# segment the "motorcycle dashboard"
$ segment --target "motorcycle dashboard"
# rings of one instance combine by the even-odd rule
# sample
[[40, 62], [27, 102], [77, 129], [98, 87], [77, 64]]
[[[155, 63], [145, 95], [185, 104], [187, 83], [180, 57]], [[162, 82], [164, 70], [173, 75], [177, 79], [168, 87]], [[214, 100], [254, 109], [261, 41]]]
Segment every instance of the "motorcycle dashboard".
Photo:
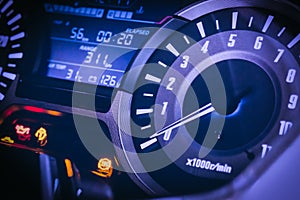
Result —
[[[32, 0], [1, 0], [0, 5], [0, 127], [1, 163], [3, 169], [0, 175], [5, 185], [0, 191], [14, 197], [22, 195], [37, 199], [228, 199], [279, 199], [288, 197], [295, 200], [299, 192], [289, 185], [299, 185], [297, 170], [300, 164], [297, 160], [300, 124], [299, 120], [300, 68], [299, 2], [295, 1], [267, 0], [218, 1], [166, 0], [157, 2], [142, 0], [44, 0], [36, 2]], [[268, 188], [278, 188], [271, 192], [267, 192]]]

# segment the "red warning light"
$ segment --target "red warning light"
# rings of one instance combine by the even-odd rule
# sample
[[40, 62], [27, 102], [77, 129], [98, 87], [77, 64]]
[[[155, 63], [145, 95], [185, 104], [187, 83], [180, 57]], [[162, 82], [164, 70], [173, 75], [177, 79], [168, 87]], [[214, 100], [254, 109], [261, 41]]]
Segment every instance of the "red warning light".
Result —
[[39, 113], [44, 113], [45, 110], [42, 108], [35, 107], [31, 106], [24, 106], [24, 109], [32, 112]]
[[62, 116], [62, 113], [58, 111], [44, 109], [42, 108], [31, 106], [24, 106], [23, 108], [28, 111], [38, 113], [43, 113], [48, 114], [54, 116]]
[[22, 141], [26, 141], [26, 140], [30, 141], [30, 136], [31, 138], [30, 132], [30, 128], [28, 127], [23, 126], [23, 125], [18, 124], [15, 126], [16, 134], [18, 135], [18, 139]]

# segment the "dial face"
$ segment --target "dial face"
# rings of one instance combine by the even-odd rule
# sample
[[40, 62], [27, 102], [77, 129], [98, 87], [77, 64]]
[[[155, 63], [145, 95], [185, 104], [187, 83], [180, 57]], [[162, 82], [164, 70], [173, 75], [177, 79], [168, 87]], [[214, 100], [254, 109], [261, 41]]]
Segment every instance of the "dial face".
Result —
[[[299, 113], [298, 98], [300, 90], [299, 63], [299, 22], [290, 20], [289, 15], [254, 2], [250, 6], [239, 3], [232, 5], [222, 4], [219, 9], [208, 11], [203, 9], [217, 1], [206, 1], [178, 14], [190, 20], [163, 41], [151, 55], [143, 67], [136, 84], [131, 101], [131, 111], [130, 130], [124, 134], [120, 134], [120, 139], [123, 146], [127, 161], [131, 163], [131, 168], [136, 177], [144, 179], [138, 183], [151, 193], [160, 194], [168, 193], [208, 191], [219, 187], [231, 181], [240, 174], [255, 160], [262, 160], [273, 147], [274, 141], [280, 141], [288, 134], [295, 134], [298, 125], [296, 120]], [[167, 177], [177, 177], [180, 181], [180, 185], [172, 179]], [[300, 12], [293, 8], [295, 13]], [[204, 13], [199, 15], [194, 13]]]
[[19, 63], [23, 56], [22, 44], [26, 34], [22, 25], [22, 21], [23, 15], [16, 10], [14, 1], [10, 0], [5, 0], [0, 2], [0, 52], [0, 101], [1, 101], [5, 98], [5, 94], [12, 81], [16, 79], [16, 69]]

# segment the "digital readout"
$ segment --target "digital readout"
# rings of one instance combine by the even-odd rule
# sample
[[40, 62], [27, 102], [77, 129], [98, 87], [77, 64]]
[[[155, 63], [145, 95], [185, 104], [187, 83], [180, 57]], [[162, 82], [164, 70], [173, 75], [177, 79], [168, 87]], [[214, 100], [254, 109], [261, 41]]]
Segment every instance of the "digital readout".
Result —
[[149, 24], [137, 23], [122, 21], [114, 21], [106, 19], [96, 19], [85, 17], [72, 16], [61, 18], [58, 16], [51, 17], [50, 47], [49, 58], [47, 61], [47, 77], [86, 83], [115, 88], [119, 87], [122, 78], [130, 62], [137, 52], [151, 35]]

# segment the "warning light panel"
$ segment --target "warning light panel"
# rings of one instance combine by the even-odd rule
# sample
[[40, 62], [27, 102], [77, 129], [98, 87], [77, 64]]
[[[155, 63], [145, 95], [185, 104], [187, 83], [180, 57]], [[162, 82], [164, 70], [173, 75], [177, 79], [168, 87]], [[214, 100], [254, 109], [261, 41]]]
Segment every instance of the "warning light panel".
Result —
[[[43, 127], [35, 128], [39, 126], [36, 126], [36, 124], [28, 125], [29, 124], [27, 123], [22, 124], [24, 123], [17, 122], [14, 127], [16, 136], [17, 136], [17, 141], [24, 142], [26, 142], [26, 146], [27, 145], [35, 147], [38, 143], [38, 146], [42, 147], [46, 145], [48, 141], [48, 134], [46, 128]], [[23, 125], [26, 124], [28, 124], [27, 125]], [[31, 134], [34, 133], [33, 135]]]
[[112, 161], [110, 159], [106, 158], [101, 158], [98, 162], [98, 166], [97, 164], [98, 169], [94, 171], [91, 172], [95, 174], [102, 177], [107, 178], [111, 177], [113, 170]]
[[29, 148], [33, 149], [38, 152], [45, 152], [43, 151], [51, 152], [57, 149], [58, 145], [60, 149], [60, 145], [50, 141], [55, 141], [63, 137], [58, 134], [64, 131], [64, 128], [71, 128], [73, 132], [71, 125], [70, 127], [68, 122], [66, 127], [61, 128], [60, 122], [65, 120], [70, 121], [72, 120], [72, 116], [68, 114], [59, 111], [28, 105], [12, 105], [0, 113], [0, 142], [5, 145], [11, 145], [20, 148]]

